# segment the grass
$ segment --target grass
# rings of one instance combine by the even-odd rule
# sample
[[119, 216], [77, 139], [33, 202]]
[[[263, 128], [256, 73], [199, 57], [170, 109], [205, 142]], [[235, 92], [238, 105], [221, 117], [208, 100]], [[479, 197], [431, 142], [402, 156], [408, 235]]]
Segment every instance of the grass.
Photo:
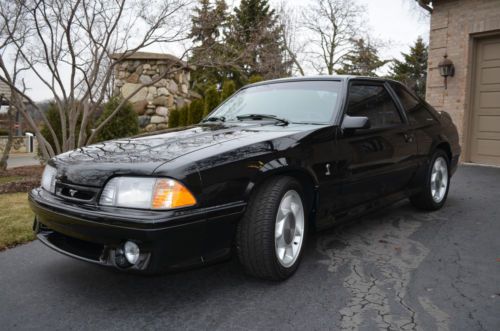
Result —
[[26, 193], [11, 193], [9, 194], [0, 194], [0, 250], [3, 250], [7, 248], [33, 240], [35, 237], [32, 228], [34, 215], [29, 207]]
[[19, 180], [23, 179], [23, 176], [7, 176], [5, 177], [0, 177], [0, 184], [8, 183], [13, 182], [19, 181]]

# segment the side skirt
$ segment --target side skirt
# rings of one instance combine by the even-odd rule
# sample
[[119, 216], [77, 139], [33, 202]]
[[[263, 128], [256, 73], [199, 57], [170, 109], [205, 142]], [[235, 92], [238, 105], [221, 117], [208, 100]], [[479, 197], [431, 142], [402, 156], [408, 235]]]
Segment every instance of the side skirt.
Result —
[[350, 208], [346, 210], [340, 211], [332, 216], [329, 216], [330, 220], [329, 222], [325, 222], [327, 225], [320, 228], [315, 228], [318, 230], [325, 230], [338, 225], [343, 224], [352, 220], [373, 212], [377, 211], [383, 208], [405, 199], [412, 195], [412, 194], [416, 192], [410, 191], [405, 191], [396, 193], [371, 201]]

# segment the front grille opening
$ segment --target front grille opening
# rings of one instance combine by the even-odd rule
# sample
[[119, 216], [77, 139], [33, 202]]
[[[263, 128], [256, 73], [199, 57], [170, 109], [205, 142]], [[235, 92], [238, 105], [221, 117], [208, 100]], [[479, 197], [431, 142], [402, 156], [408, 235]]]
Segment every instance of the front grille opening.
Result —
[[46, 237], [49, 242], [60, 249], [72, 254], [78, 256], [91, 260], [99, 262], [100, 261], [104, 251], [104, 245], [97, 244], [66, 236], [57, 232], [51, 231]]
[[60, 195], [70, 198], [82, 200], [87, 200], [89, 201], [93, 199], [95, 195], [95, 192], [83, 190], [75, 189], [67, 187], [63, 187], [60, 191]]
[[64, 183], [58, 182], [56, 185], [56, 195], [57, 195], [65, 199], [72, 200], [81, 201], [87, 203], [94, 202], [98, 194], [99, 189], [97, 188], [81, 186], [72, 185]]

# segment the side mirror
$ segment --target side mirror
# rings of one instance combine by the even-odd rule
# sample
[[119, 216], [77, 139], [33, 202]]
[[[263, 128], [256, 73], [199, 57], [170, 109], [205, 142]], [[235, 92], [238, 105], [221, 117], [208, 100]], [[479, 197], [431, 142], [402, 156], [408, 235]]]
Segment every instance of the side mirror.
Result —
[[359, 116], [354, 117], [354, 116], [345, 115], [343, 120], [342, 127], [345, 130], [349, 130], [353, 131], [359, 129], [368, 129], [371, 127], [369, 117]]

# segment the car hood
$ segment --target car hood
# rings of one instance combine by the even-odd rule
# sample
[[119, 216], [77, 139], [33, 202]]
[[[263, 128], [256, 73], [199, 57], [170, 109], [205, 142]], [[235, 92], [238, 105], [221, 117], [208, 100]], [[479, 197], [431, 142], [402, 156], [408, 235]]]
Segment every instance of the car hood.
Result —
[[242, 138], [245, 142], [267, 140], [293, 134], [304, 128], [283, 127], [264, 122], [257, 124], [213, 124], [201, 125], [172, 130], [157, 134], [153, 134], [131, 138], [108, 141], [80, 148], [58, 155], [49, 162], [58, 169], [58, 180], [73, 184], [99, 187], [110, 177], [116, 175], [150, 175], [161, 165], [178, 158], [209, 147]]

